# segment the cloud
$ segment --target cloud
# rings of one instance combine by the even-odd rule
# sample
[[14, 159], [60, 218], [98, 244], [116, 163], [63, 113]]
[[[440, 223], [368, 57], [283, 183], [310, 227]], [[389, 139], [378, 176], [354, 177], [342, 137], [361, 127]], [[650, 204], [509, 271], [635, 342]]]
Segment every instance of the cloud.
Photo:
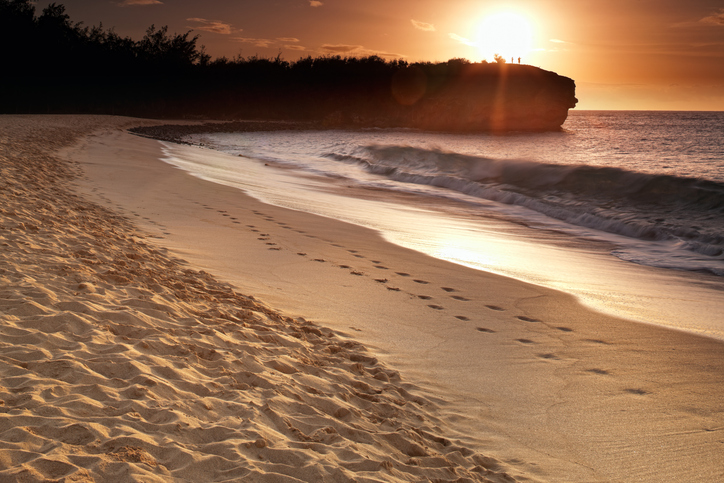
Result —
[[198, 30], [227, 35], [232, 33], [232, 29], [231, 25], [220, 21], [213, 21], [201, 18], [186, 18], [187, 21], [195, 23], [199, 25], [188, 27], [193, 29]]
[[231, 40], [243, 43], [249, 43], [254, 45], [258, 47], [267, 48], [271, 47], [275, 43], [275, 40], [268, 39], [248, 38], [236, 37]]
[[433, 24], [422, 22], [412, 19], [411, 18], [411, 22], [414, 27], [420, 30], [427, 31], [435, 31], [436, 29]]
[[310, 2], [309, 2], [311, 7], [319, 7], [323, 6], [323, 2], [316, 0], [310, 0]]
[[122, 7], [129, 6], [141, 6], [154, 5], [163, 4], [163, 2], [156, 0], [124, 0], [117, 4]]
[[357, 51], [363, 50], [363, 46], [359, 45], [333, 44], [323, 44], [321, 47], [322, 51], [329, 53], [340, 54], [345, 53], [349, 53]]
[[366, 50], [361, 51], [362, 55], [369, 56], [387, 57], [388, 58], [399, 59], [407, 57], [401, 54], [370, 50], [364, 49]]
[[465, 38], [454, 33], [449, 33], [449, 37], [454, 40], [469, 46], [473, 46], [476, 44], [475, 43]]
[[708, 24], [724, 26], [724, 9], [720, 9], [719, 11], [708, 16], [700, 20], [700, 22]]
[[309, 50], [305, 47], [300, 45], [294, 45], [301, 40], [291, 37], [281, 37], [274, 39], [235, 37], [231, 40], [238, 42], [252, 44], [257, 47], [264, 48], [271, 48], [281, 46], [284, 50], [301, 51]]

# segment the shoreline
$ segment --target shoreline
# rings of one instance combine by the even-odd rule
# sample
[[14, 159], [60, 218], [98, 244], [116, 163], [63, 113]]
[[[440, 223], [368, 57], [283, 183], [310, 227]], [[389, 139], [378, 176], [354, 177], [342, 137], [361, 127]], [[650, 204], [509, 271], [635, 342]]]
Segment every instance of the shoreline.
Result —
[[[476, 204], [476, 199], [462, 200], [447, 199], [443, 192], [430, 196], [411, 194], [398, 190], [370, 189], [365, 181], [358, 185], [353, 174], [351, 183], [345, 178], [318, 176], [304, 169], [296, 170], [286, 163], [243, 157], [230, 156], [217, 146], [206, 146], [206, 136], [184, 138], [195, 145], [163, 143], [164, 161], [201, 178], [238, 189], [267, 204], [318, 214], [344, 222], [372, 228], [389, 241], [433, 257], [572, 294], [585, 305], [612, 316], [677, 329], [724, 340], [724, 321], [720, 313], [724, 278], [708, 274], [652, 267], [625, 261], [612, 250], [637, 250], [637, 241], [609, 233], [588, 233], [586, 228], [564, 226], [537, 213], [523, 213], [514, 205], [498, 211], [499, 205], [472, 211], [466, 201]], [[263, 145], [276, 139], [283, 144], [301, 142], [309, 136], [322, 142], [327, 135], [314, 131], [292, 132], [287, 134], [263, 133], [246, 141]]]
[[2, 204], [0, 208], [0, 278], [2, 282], [0, 344], [4, 347], [0, 359], [0, 477], [7, 480], [36, 481], [67, 478], [77, 481], [201, 481], [239, 479], [259, 481], [321, 481], [326, 480], [403, 481], [427, 479], [512, 482], [500, 463], [444, 437], [444, 421], [438, 418], [435, 402], [421, 396], [392, 369], [382, 364], [358, 343], [301, 318], [291, 318], [178, 259], [152, 241], [131, 219], [78, 195], [71, 187], [82, 175], [82, 167], [73, 160], [63, 161], [55, 154], [75, 142], [102, 137], [102, 132], [120, 132], [135, 120], [89, 116], [2, 116]]
[[719, 446], [715, 429], [722, 427], [722, 414], [716, 409], [723, 392], [724, 356], [721, 342], [613, 318], [584, 309], [568, 295], [467, 269], [386, 243], [372, 231], [311, 215], [262, 204], [232, 189], [195, 179], [153, 157], [161, 150], [155, 143], [111, 129], [88, 138], [64, 154], [81, 163], [87, 179], [79, 183], [84, 196], [125, 214], [150, 235], [149, 245], [170, 248], [169, 257], [179, 257], [298, 319], [301, 316], [362, 342], [385, 367], [399, 369], [406, 380], [435, 402], [434, 421], [467, 445], [498, 460], [485, 476], [496, 479], [491, 469], [544, 481], [655, 481], [665, 476], [715, 479], [722, 474], [723, 464], [716, 457]]

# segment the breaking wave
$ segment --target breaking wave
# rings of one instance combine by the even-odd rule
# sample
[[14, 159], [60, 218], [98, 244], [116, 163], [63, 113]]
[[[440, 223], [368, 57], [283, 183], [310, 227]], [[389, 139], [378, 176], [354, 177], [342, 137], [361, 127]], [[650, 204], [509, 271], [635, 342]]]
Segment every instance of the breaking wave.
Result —
[[657, 241], [675, 241], [680, 248], [709, 257], [724, 259], [724, 184], [709, 180], [636, 172], [614, 167], [550, 164], [524, 160], [487, 158], [437, 150], [405, 146], [386, 146], [374, 145], [359, 148], [352, 154], [327, 153], [326, 157], [335, 161], [360, 165], [367, 171], [399, 182], [433, 186], [496, 202], [525, 207], [566, 223], [642, 240]]

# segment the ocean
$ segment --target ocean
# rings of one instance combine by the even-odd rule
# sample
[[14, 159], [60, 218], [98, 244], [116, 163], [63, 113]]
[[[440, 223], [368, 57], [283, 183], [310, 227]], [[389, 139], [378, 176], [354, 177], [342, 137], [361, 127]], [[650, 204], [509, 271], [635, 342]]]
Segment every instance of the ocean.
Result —
[[220, 133], [194, 135], [186, 139], [197, 147], [164, 143], [165, 161], [213, 182], [234, 186], [268, 203], [319, 214], [374, 229], [390, 241], [444, 260], [569, 292], [593, 308], [638, 321], [655, 323], [724, 339], [724, 112], [572, 111], [561, 132], [538, 133], [476, 134], [436, 133], [397, 129]]

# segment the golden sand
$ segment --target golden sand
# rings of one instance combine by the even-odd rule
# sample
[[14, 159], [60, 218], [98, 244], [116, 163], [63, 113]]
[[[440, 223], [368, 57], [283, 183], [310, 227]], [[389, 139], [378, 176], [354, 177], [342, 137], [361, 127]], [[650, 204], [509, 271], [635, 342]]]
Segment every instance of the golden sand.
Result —
[[587, 309], [566, 294], [444, 262], [388, 243], [371, 230], [261, 203], [231, 188], [204, 182], [160, 161], [160, 143], [127, 134], [124, 129], [154, 121], [93, 116], [2, 116], [0, 126], [0, 481], [586, 481], [718, 481], [723, 479], [724, 345], [719, 341], [607, 316]]
[[455, 481], [511, 481], [494, 461], [444, 438], [433, 403], [404, 389], [399, 373], [378, 362], [360, 345], [303, 319], [287, 317], [201, 271], [193, 270], [152, 244], [128, 220], [69, 191], [68, 183], [80, 174], [78, 165], [60, 161], [54, 154], [100, 126], [119, 127], [142, 124], [141, 120], [64, 116], [11, 116], [1, 118], [0, 264], [0, 481], [397, 481], [422, 480]]

